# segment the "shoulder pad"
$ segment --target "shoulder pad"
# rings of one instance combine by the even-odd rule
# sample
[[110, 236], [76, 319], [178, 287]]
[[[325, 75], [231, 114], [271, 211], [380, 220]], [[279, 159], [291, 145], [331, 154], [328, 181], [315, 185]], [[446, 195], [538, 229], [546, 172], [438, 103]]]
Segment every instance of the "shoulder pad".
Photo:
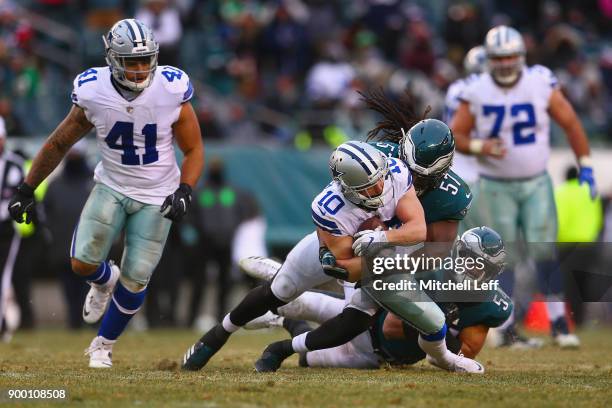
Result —
[[323, 191], [316, 196], [311, 205], [311, 213], [312, 219], [315, 225], [325, 231], [331, 234], [340, 236], [344, 235], [348, 235], [346, 227], [340, 222], [339, 218], [346, 213], [346, 203], [344, 198], [336, 189], [333, 183], [326, 187]]
[[156, 69], [166, 91], [177, 96], [180, 104], [188, 101], [193, 97], [194, 89], [189, 77], [185, 72], [172, 66], [161, 66]]
[[413, 183], [412, 176], [410, 171], [408, 167], [403, 161], [393, 157], [389, 157], [387, 160], [389, 168], [389, 174], [393, 177], [394, 183], [399, 183], [399, 187], [402, 189], [400, 194], [403, 194], [411, 188]]
[[556, 88], [558, 85], [558, 81], [554, 73], [548, 68], [542, 65], [534, 65], [526, 69], [529, 73], [538, 76], [539, 80], [543, 81], [549, 85], [553, 88]]

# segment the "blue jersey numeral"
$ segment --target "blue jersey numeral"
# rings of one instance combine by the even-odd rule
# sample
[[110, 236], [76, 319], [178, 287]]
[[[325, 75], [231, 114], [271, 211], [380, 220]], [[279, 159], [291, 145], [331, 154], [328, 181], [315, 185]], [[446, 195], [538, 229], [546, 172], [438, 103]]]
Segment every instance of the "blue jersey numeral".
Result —
[[78, 87], [79, 87], [85, 83], [97, 80], [97, 70], [93, 69], [88, 69], [78, 76]]
[[[535, 134], [534, 129], [536, 125], [535, 111], [533, 105], [529, 103], [510, 105], [510, 117], [517, 118], [522, 112], [526, 113], [527, 117], [525, 120], [515, 120], [512, 126], [513, 140], [515, 145], [535, 143]], [[489, 138], [497, 138], [501, 129], [506, 111], [506, 107], [502, 105], [483, 105], [483, 116], [495, 115], [493, 126]]]
[[391, 172], [396, 173], [401, 173], [401, 169], [399, 165], [397, 163], [396, 159], [392, 158], [389, 158], [390, 163], [389, 167]]
[[[344, 201], [340, 197], [340, 196], [335, 194], [333, 195], [332, 191], [327, 191], [325, 195], [317, 202], [318, 205], [323, 207], [329, 214], [334, 215], [345, 205]], [[332, 208], [332, 204], [336, 205]]]
[[170, 67], [165, 67], [163, 71], [162, 70], [162, 74], [169, 82], [173, 82], [175, 78], [179, 79], [180, 80], [183, 74], [183, 72], [178, 69]]
[[[118, 121], [111, 129], [105, 139], [109, 148], [124, 151], [120, 158], [123, 165], [140, 165], [140, 159], [136, 152], [136, 146], [134, 145], [133, 134], [134, 123], [126, 122]], [[145, 137], [145, 152], [142, 156], [142, 164], [146, 165], [158, 161], [158, 151], [156, 150], [157, 132], [156, 124], [147, 124], [142, 128], [142, 133]], [[117, 143], [121, 138], [121, 144]]]

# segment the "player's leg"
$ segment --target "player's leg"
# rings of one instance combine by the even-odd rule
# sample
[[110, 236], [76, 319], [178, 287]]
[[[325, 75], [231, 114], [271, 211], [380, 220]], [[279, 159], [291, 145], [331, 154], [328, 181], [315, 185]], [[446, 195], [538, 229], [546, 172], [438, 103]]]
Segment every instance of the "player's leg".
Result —
[[79, 221], [74, 231], [70, 251], [72, 271], [84, 279], [91, 287], [87, 295], [83, 308], [83, 319], [88, 323], [95, 323], [100, 319], [105, 311], [119, 275], [119, 269], [107, 260], [108, 253], [115, 239], [123, 227], [126, 215], [123, 203], [125, 196], [101, 184], [96, 184], [92, 190], [86, 203], [81, 213]]
[[[93, 340], [92, 344], [99, 345], [110, 350], [133, 316], [140, 308], [144, 301], [147, 284], [161, 257], [170, 228], [171, 221], [163, 217], [159, 211], [159, 207], [155, 205], [146, 205], [129, 199], [126, 208], [128, 215], [125, 225], [125, 247], [121, 264], [121, 274], [112, 297], [112, 301], [103, 318], [97, 337]], [[111, 364], [110, 356], [102, 361], [93, 361], [93, 354], [89, 366], [99, 366], [96, 364]]]
[[5, 318], [8, 302], [8, 297], [11, 286], [13, 271], [19, 250], [21, 239], [18, 233], [15, 231], [11, 222], [8, 222], [0, 224], [0, 333], [3, 339], [8, 342], [12, 336], [11, 330], [8, 324], [5, 325]]
[[539, 287], [541, 292], [545, 297], [547, 309], [552, 329], [552, 333], [555, 343], [563, 347], [579, 347], [579, 340], [576, 335], [570, 333], [565, 313], [565, 309], [561, 270], [558, 262], [555, 243], [557, 239], [557, 217], [552, 182], [548, 174], [547, 174], [525, 183], [523, 194], [525, 198], [521, 207], [520, 212], [524, 235], [529, 247], [530, 252], [536, 261]]
[[251, 290], [239, 304], [223, 319], [222, 323], [217, 325], [210, 330], [195, 344], [187, 350], [183, 360], [183, 369], [192, 370], [200, 370], [208, 361], [225, 343], [231, 334], [252, 320], [291, 301], [307, 290], [331, 280], [323, 271], [319, 263], [318, 256], [319, 244], [317, 234], [313, 232], [300, 241], [292, 250], [271, 283], [267, 282], [260, 286]]
[[300, 365], [306, 367], [326, 367], [343, 368], [366, 369], [375, 369], [380, 367], [380, 360], [378, 356], [374, 351], [369, 333], [365, 332], [359, 335], [349, 342], [337, 347], [326, 349], [312, 351], [300, 356]]

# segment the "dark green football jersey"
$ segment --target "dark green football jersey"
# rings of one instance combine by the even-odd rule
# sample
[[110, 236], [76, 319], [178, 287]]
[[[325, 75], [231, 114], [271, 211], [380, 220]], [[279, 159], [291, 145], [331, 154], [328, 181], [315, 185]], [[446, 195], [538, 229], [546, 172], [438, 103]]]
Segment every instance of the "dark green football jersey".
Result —
[[[472, 199], [472, 195], [468, 186], [461, 177], [450, 169], [436, 190], [427, 192], [419, 198], [424, 210], [426, 222], [428, 224], [445, 220], [462, 220], [465, 216], [471, 204]], [[399, 144], [390, 142], [369, 142], [369, 144], [376, 148], [388, 157], [399, 158]]]

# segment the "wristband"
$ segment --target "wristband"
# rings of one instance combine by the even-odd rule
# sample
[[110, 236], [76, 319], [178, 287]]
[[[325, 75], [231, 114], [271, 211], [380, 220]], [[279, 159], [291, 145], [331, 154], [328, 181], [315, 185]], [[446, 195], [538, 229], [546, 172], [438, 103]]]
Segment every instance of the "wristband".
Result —
[[469, 145], [469, 150], [471, 154], [477, 155], [481, 153], [483, 149], [484, 141], [479, 139], [471, 139]]
[[578, 163], [580, 167], [593, 167], [592, 162], [592, 160], [590, 156], [582, 156], [578, 158]]
[[24, 182], [23, 182], [18, 186], [17, 191], [23, 195], [30, 198], [34, 196], [34, 193], [35, 189]]

